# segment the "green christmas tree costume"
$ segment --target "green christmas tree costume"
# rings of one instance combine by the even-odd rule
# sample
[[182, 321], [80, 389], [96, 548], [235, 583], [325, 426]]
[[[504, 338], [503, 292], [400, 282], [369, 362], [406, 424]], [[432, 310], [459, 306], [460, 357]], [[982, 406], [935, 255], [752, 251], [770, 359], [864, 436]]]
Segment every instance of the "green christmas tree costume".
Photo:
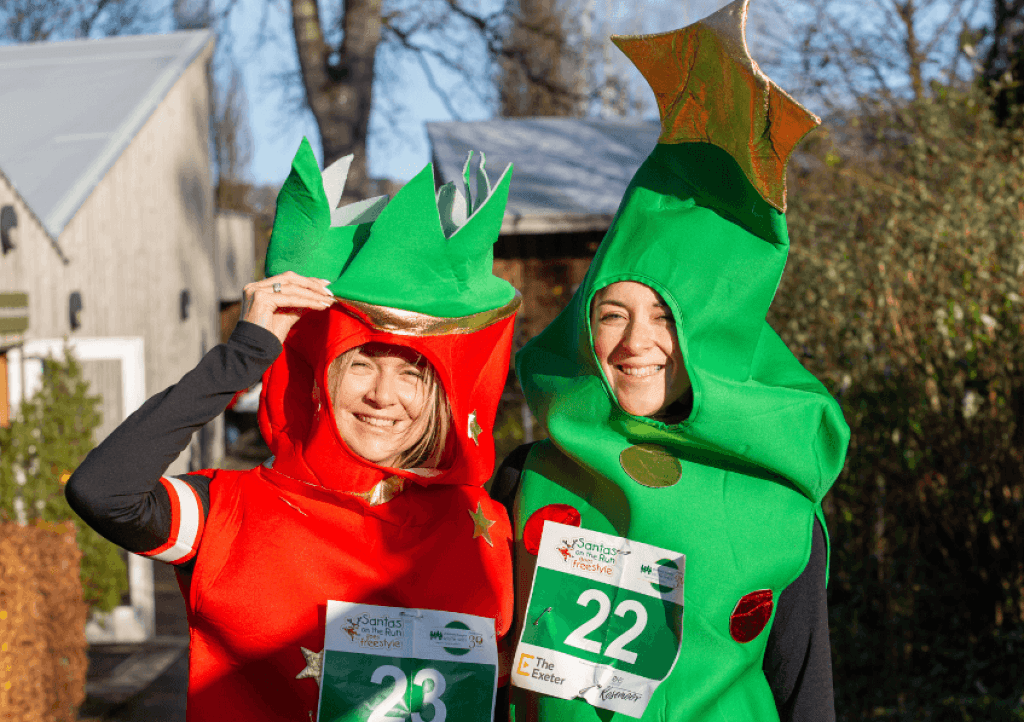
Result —
[[[772, 603], [806, 566], [820, 502], [843, 466], [850, 433], [836, 402], [792, 354], [764, 320], [787, 258], [789, 243], [785, 219], [785, 164], [794, 145], [819, 122], [763, 75], [749, 56], [743, 34], [747, 0], [739, 0], [702, 21], [672, 33], [614, 39], [652, 85], [660, 106], [663, 130], [657, 146], [635, 175], [583, 283], [566, 309], [516, 356], [517, 371], [530, 407], [551, 438], [530, 450], [514, 505], [518, 623], [522, 629], [535, 562], [523, 538], [530, 520], [571, 507], [583, 527], [686, 554], [681, 652], [671, 672], [653, 695], [641, 719], [671, 722], [779, 720], [777, 709], [761, 667], [774, 615]], [[692, 413], [681, 423], [670, 425], [622, 411], [594, 354], [589, 312], [596, 292], [618, 281], [636, 281], [654, 289], [671, 309], [693, 395]], [[516, 719], [568, 722], [629, 718], [574, 699], [564, 700], [518, 689], [512, 691]]]

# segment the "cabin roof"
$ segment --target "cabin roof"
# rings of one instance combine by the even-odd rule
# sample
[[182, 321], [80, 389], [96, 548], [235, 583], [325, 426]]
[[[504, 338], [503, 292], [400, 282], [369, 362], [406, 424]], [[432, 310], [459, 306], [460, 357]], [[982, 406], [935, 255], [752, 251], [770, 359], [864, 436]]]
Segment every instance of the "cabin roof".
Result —
[[212, 31], [200, 30], [164, 34], [24, 44], [0, 47], [0, 166], [3, 172], [54, 240], [58, 236], [176, 82], [213, 39]]

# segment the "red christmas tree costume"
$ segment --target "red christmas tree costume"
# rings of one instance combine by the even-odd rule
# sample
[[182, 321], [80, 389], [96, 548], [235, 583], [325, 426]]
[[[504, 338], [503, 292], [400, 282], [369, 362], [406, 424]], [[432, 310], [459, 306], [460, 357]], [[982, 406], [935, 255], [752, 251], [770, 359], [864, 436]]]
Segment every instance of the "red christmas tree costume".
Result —
[[[505, 308], [473, 317], [456, 333], [410, 335], [380, 331], [371, 316], [386, 309], [341, 301], [328, 311], [307, 314], [296, 325], [285, 344], [285, 350], [265, 375], [259, 424], [275, 455], [271, 462], [250, 471], [209, 471], [211, 503], [191, 584], [183, 586], [192, 631], [188, 719], [296, 720], [316, 711], [318, 691], [314, 673], [323, 644], [327, 599], [461, 612], [494, 618], [499, 638], [507, 633], [512, 614], [510, 530], [505, 511], [481, 488], [493, 467], [493, 448], [487, 441], [506, 375], [516, 299]], [[422, 354], [435, 367], [452, 409], [448, 467], [431, 476], [380, 467], [350, 453], [338, 434], [326, 385], [327, 366], [342, 352], [370, 341], [405, 346]], [[406, 318], [429, 326], [431, 317], [406, 313]], [[403, 489], [384, 504], [370, 503], [376, 487], [378, 500]]]

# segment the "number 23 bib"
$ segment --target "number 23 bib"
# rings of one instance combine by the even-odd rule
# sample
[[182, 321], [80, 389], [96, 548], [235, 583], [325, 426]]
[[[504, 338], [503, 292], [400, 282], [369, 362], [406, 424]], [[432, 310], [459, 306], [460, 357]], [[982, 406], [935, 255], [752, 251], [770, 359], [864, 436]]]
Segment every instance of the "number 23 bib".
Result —
[[641, 717], [658, 685], [667, 678], [678, 658], [682, 637], [685, 561], [684, 555], [650, 545], [591, 530], [545, 520], [532, 588], [511, 675], [513, 685], [563, 699], [581, 698], [596, 707], [612, 710], [636, 718]]
[[321, 692], [317, 721], [322, 722], [477, 722], [493, 719], [497, 676], [497, 646], [493, 619], [465, 614], [329, 601], [327, 606], [325, 648], [321, 672]]

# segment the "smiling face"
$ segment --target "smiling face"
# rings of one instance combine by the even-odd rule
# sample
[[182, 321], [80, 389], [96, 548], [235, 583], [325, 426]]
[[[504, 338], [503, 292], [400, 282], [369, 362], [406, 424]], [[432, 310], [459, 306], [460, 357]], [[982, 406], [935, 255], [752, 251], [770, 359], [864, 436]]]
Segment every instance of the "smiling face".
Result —
[[690, 384], [680, 350], [673, 316], [660, 295], [648, 286], [632, 281], [612, 283], [595, 294], [591, 309], [591, 324], [595, 354], [622, 409], [635, 416], [656, 416], [684, 394]]
[[350, 450], [367, 460], [382, 466], [396, 468], [400, 461], [422, 463], [425, 459], [436, 457], [442, 449], [447, 425], [439, 422], [444, 413], [443, 394], [432, 369], [426, 361], [407, 348], [382, 344], [366, 344], [343, 354], [332, 365], [328, 376], [336, 423], [340, 436]]

